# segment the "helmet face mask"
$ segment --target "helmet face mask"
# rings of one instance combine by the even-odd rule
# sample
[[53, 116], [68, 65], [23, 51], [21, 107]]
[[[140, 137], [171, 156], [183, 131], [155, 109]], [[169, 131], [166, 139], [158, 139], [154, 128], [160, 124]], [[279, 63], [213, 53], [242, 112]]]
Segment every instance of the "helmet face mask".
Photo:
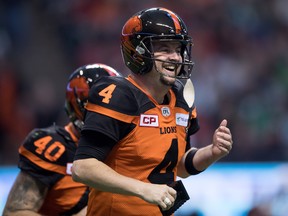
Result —
[[[181, 39], [176, 38], [174, 37], [176, 36], [173, 35], [169, 36], [149, 36], [145, 37], [141, 42], [140, 40], [140, 45], [136, 47], [136, 51], [139, 55], [143, 55], [145, 52], [149, 53], [150, 57], [141, 56], [144, 58], [149, 58], [152, 62], [153, 65], [155, 65], [155, 61], [160, 61], [164, 63], [169, 63], [176, 64], [176, 67], [181, 67], [180, 73], [176, 76], [176, 78], [181, 79], [186, 79], [190, 78], [191, 74], [194, 64], [191, 60], [191, 49], [193, 45], [191, 38]], [[157, 59], [154, 56], [154, 48], [153, 43], [155, 42], [173, 42], [180, 43], [181, 45], [181, 52], [182, 62], [177, 62], [165, 61]], [[147, 40], [149, 40], [149, 43], [147, 43]]]
[[88, 99], [89, 91], [92, 86], [100, 77], [107, 76], [121, 76], [117, 71], [110, 67], [106, 65], [102, 64], [92, 64], [86, 65], [81, 67], [77, 69], [70, 75], [66, 89], [65, 110], [70, 120], [79, 131], [84, 125], [85, 106]]
[[149, 73], [155, 64], [153, 45], [154, 41], [170, 42], [173, 41], [178, 42], [182, 44], [181, 55], [183, 60], [181, 64], [173, 62], [182, 68], [179, 74], [176, 78], [186, 79], [190, 77], [194, 63], [191, 60], [191, 48], [193, 44], [192, 39], [188, 34], [186, 26], [181, 18], [174, 13], [164, 8], [151, 8], [151, 9], [140, 11], [130, 18], [123, 27], [121, 40], [122, 56], [126, 65], [133, 73], [140, 74]]

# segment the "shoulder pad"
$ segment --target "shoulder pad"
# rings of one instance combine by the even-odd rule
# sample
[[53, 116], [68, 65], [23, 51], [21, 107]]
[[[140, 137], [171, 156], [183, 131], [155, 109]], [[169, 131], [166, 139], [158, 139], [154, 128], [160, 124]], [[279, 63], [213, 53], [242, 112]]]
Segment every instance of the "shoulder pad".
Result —
[[122, 77], [110, 77], [106, 76], [98, 80], [92, 88], [89, 94], [88, 102], [114, 111], [128, 115], [138, 115], [140, 111], [139, 109], [143, 103], [148, 103], [149, 101], [147, 96], [141, 91], [129, 82], [126, 78]]
[[[36, 156], [29, 159], [32, 161], [38, 158], [44, 161], [60, 164], [66, 165], [68, 157], [72, 161], [74, 154], [76, 150], [76, 146], [72, 140], [68, 133], [64, 136], [65, 135], [59, 133], [60, 130], [63, 134], [64, 129], [56, 125], [50, 127], [41, 129], [38, 128], [31, 131], [24, 141], [20, 149], [24, 150], [19, 154], [25, 154], [22, 152], [30, 152], [29, 155], [32, 154]], [[66, 138], [69, 137], [69, 139]]]

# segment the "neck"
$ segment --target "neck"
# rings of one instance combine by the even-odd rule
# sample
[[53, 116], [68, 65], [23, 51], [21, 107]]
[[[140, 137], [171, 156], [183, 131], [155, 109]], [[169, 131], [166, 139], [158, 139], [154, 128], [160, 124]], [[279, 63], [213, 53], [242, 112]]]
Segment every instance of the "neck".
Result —
[[151, 77], [143, 75], [139, 75], [131, 74], [131, 76], [136, 83], [143, 89], [151, 95], [159, 104], [162, 104], [164, 102], [165, 96], [169, 92], [170, 86], [168, 86], [161, 84], [160, 85], [156, 82], [154, 77]]
[[68, 132], [72, 133], [72, 136], [76, 137], [74, 138], [78, 140], [80, 136], [80, 133], [77, 129], [73, 124], [71, 121], [65, 128], [69, 131]]

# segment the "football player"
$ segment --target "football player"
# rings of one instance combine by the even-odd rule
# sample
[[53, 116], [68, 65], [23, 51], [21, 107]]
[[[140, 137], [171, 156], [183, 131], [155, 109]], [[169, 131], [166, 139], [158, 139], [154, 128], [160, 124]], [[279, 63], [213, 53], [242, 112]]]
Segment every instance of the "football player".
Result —
[[[87, 106], [87, 114], [73, 165], [72, 177], [75, 181], [85, 183], [91, 187], [89, 198], [87, 215], [100, 216], [128, 215], [151, 216], [170, 215], [183, 203], [181, 196], [185, 191], [178, 192], [170, 186], [174, 184], [177, 176], [184, 177], [200, 173], [213, 163], [228, 154], [232, 147], [232, 136], [227, 125], [227, 119], [222, 121], [211, 139], [211, 144], [199, 149], [190, 147], [189, 137], [199, 130], [193, 88], [190, 76], [193, 66], [191, 59], [192, 40], [182, 19], [176, 13], [164, 8], [150, 8], [139, 12], [132, 16], [125, 24], [122, 30], [121, 42], [122, 54], [125, 63], [131, 72], [127, 78], [119, 77], [105, 77], [95, 84], [92, 89]], [[172, 210], [168, 213], [162, 213]]]
[[107, 65], [101, 64], [91, 64], [80, 67], [70, 75], [66, 90], [65, 109], [70, 121], [65, 127], [54, 125], [47, 128], [37, 128], [31, 131], [22, 144], [19, 149], [19, 165], [20, 171], [9, 194], [3, 215], [19, 215], [23, 216], [42, 215], [49, 215], [53, 216], [62, 215], [85, 215], [88, 197], [88, 187], [81, 183], [74, 182], [71, 176], [71, 168], [75, 152], [77, 148], [80, 131], [83, 126], [83, 122], [85, 111], [84, 107], [87, 103], [88, 93], [93, 84], [100, 78], [106, 76], [121, 76], [116, 70]]

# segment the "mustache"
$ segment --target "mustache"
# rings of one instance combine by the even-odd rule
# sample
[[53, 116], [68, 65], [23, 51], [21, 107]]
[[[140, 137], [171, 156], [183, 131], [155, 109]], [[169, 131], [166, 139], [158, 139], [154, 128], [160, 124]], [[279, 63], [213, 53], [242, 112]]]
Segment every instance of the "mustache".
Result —
[[167, 64], [171, 64], [175, 65], [175, 69], [177, 70], [180, 65], [180, 68], [183, 64], [183, 62], [173, 61], [175, 60], [170, 61], [164, 60], [153, 58], [151, 58], [152, 60], [160, 62]]
[[156, 66], [155, 64], [155, 67], [157, 72], [161, 74], [161, 75], [165, 77], [176, 78], [177, 76], [177, 72], [178, 68], [182, 66], [182, 62], [172, 61], [162, 60], [154, 58], [151, 58], [155, 61], [161, 62], [167, 64], [171, 65], [171, 64], [175, 66], [174, 71], [174, 75], [165, 74], [158, 70]]

